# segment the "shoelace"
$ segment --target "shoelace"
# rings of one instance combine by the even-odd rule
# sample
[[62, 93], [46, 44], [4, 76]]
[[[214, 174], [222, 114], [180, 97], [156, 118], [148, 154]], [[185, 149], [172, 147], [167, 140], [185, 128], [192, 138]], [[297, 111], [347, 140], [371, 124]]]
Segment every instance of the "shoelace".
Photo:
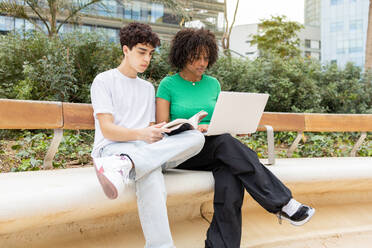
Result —
[[278, 217], [278, 221], [281, 226], [282, 222], [282, 212], [281, 209], [277, 215]]
[[[132, 164], [131, 163], [130, 160], [126, 157], [122, 156], [118, 156], [117, 160], [113, 163], [112, 162], [112, 167], [113, 169], [121, 174], [123, 178], [124, 183], [127, 184], [129, 183], [129, 174], [132, 167], [131, 166], [123, 166], [123, 163], [128, 163], [128, 165]], [[122, 158], [124, 157], [124, 159]]]

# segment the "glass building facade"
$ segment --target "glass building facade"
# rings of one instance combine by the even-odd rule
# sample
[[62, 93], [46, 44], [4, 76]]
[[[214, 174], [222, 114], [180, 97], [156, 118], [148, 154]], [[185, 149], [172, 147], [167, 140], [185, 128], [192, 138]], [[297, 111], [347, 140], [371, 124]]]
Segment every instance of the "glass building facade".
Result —
[[304, 24], [307, 26], [311, 26], [320, 27], [320, 25], [321, 17], [320, 19], [321, 13], [321, 0], [305, 0], [304, 17]]
[[[111, 41], [118, 41], [119, 30], [124, 24], [132, 21], [136, 21], [150, 24], [155, 32], [157, 32], [163, 40], [169, 40], [180, 28], [181, 18], [173, 13], [161, 3], [157, 3], [146, 1], [128, 1], [123, 3], [119, 3], [115, 0], [103, 0], [100, 5], [92, 5], [82, 11], [83, 15], [79, 24], [64, 24], [61, 29], [60, 33], [70, 32], [77, 29], [84, 31], [99, 31], [104, 33]], [[191, 21], [182, 24], [189, 27], [205, 27], [215, 32], [218, 37], [222, 36], [222, 32], [224, 28], [224, 20], [223, 16], [224, 8], [224, 3], [220, 0], [200, 0], [198, 1], [190, 1], [187, 7], [190, 11]], [[0, 35], [14, 30], [22, 32], [35, 29], [33, 24], [24, 20], [0, 14]]]
[[322, 62], [327, 63], [336, 63], [342, 67], [348, 62], [352, 62], [356, 65], [362, 67], [364, 66], [365, 58], [366, 36], [367, 32], [368, 18], [369, 0], [322, 0], [321, 5], [321, 18]]

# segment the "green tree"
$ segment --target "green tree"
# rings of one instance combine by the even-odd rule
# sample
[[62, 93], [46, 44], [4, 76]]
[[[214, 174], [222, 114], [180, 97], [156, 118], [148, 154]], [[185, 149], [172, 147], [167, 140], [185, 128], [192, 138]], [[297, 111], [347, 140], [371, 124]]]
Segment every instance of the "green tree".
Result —
[[256, 44], [262, 56], [269, 53], [278, 55], [282, 57], [292, 57], [300, 55], [300, 51], [299, 47], [300, 41], [297, 34], [304, 26], [298, 23], [299, 22], [288, 21], [286, 16], [272, 16], [271, 19], [263, 19], [259, 25], [259, 32], [257, 35], [253, 35], [251, 44], [254, 45]]
[[237, 0], [235, 7], [235, 10], [233, 15], [233, 19], [231, 24], [229, 27], [229, 22], [227, 12], [227, 0], [224, 0], [224, 14], [225, 24], [225, 28], [223, 36], [221, 40], [222, 47], [224, 52], [226, 55], [230, 55], [230, 49], [229, 51], [230, 45], [230, 38], [233, 26], [235, 22], [236, 17], [239, 4], [239, 0]]
[[[107, 9], [106, 5], [104, 4], [104, 0], [21, 0], [23, 1], [15, 0], [2, 0], [0, 3], [0, 12], [15, 17], [25, 19], [34, 24], [35, 28], [40, 31], [43, 31], [43, 26], [47, 31], [49, 37], [56, 35], [64, 24], [69, 23], [78, 23], [79, 19], [82, 15], [82, 11], [92, 5], [96, 5], [98, 8]], [[162, 3], [172, 11], [183, 17], [188, 17], [187, 13], [182, 6], [183, 6], [180, 0], [151, 0], [149, 1]], [[125, 2], [129, 2], [132, 0], [115, 0], [122, 5]], [[41, 20], [41, 24], [37, 23], [35, 18]]]

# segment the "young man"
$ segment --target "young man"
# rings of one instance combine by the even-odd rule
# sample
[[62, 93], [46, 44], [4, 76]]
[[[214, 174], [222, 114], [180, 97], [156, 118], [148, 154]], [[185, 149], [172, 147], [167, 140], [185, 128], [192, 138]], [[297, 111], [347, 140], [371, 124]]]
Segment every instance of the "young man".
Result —
[[166, 205], [166, 191], [162, 172], [162, 168], [175, 167], [200, 151], [204, 143], [204, 137], [198, 130], [187, 131], [175, 136], [167, 136], [168, 129], [163, 128], [164, 123], [153, 125], [155, 121], [155, 94], [153, 85], [145, 80], [138, 78], [137, 74], [145, 71], [149, 64], [154, 50], [160, 43], [158, 36], [153, 32], [149, 25], [137, 23], [131, 23], [120, 30], [120, 41], [124, 55], [124, 59], [118, 67], [104, 72], [96, 76], [91, 87], [91, 99], [94, 111], [95, 125], [95, 139], [92, 154], [97, 176], [107, 197], [113, 200], [122, 194], [129, 179], [133, 179], [135, 184], [139, 215], [146, 242], [146, 248], [167, 248], [174, 247], [169, 226]]

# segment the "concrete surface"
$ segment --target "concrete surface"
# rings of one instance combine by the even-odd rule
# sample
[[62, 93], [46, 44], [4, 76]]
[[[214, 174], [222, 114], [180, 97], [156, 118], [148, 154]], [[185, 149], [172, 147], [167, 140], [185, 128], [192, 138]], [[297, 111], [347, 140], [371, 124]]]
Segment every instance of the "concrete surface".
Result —
[[[42, 248], [47, 247], [66, 248], [143, 247], [144, 241], [137, 215], [133, 185], [128, 188], [124, 196], [114, 201], [106, 200], [95, 177], [93, 168], [0, 174], [0, 248]], [[251, 248], [287, 247], [292, 248], [324, 248], [342, 247], [368, 248], [372, 242], [372, 158], [323, 158], [319, 159], [277, 159], [277, 165], [268, 167], [290, 187], [296, 199], [315, 207], [317, 212], [311, 222], [302, 227], [294, 227], [287, 223], [279, 225], [276, 217], [260, 208], [248, 194], [245, 199], [243, 213], [243, 224], [242, 247]], [[213, 212], [211, 200], [212, 199], [213, 179], [210, 173], [173, 171], [166, 174], [166, 182], [169, 195], [168, 202], [170, 221], [175, 243], [178, 248], [202, 248], [208, 223], [200, 217], [200, 211], [210, 220]]]

